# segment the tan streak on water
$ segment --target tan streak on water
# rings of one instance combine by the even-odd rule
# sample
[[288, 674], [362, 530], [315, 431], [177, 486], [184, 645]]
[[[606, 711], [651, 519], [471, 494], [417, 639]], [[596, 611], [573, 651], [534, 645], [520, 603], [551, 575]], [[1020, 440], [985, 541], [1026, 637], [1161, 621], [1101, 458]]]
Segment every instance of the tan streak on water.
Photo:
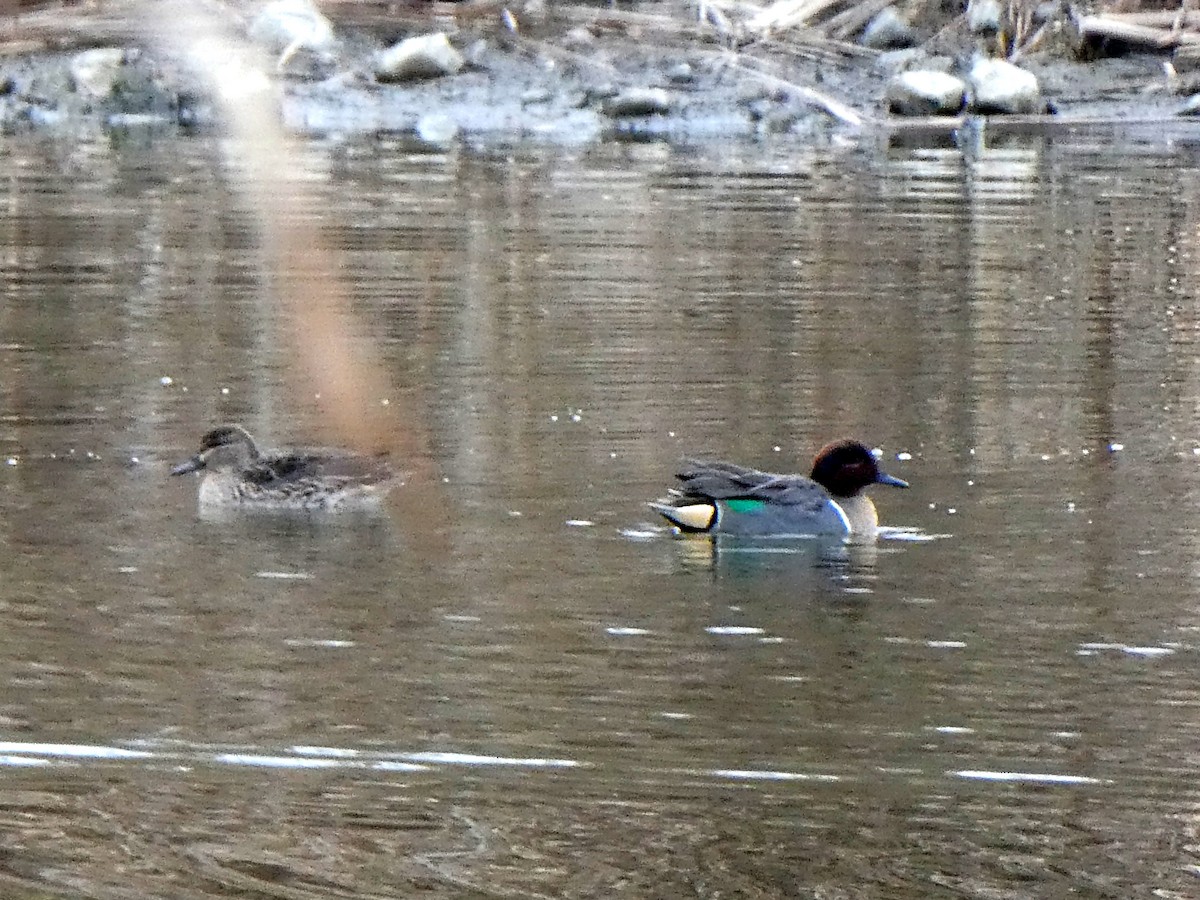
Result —
[[274, 89], [263, 70], [263, 56], [229, 25], [237, 19], [226, 10], [189, 3], [145, 3], [140, 11], [152, 25], [152, 36], [174, 55], [183, 54], [209, 84], [221, 110], [231, 149], [232, 177], [257, 221], [274, 299], [288, 324], [296, 397], [315, 397], [323, 419], [319, 424], [337, 443], [371, 455], [387, 452], [397, 469], [407, 474], [403, 487], [393, 491], [388, 501], [398, 520], [419, 522], [412, 535], [419, 542], [437, 541], [437, 511], [443, 509], [419, 390], [398, 391], [386, 376], [377, 347], [350, 310], [336, 251], [325, 245], [314, 224], [318, 202], [302, 179], [293, 139], [281, 127]]

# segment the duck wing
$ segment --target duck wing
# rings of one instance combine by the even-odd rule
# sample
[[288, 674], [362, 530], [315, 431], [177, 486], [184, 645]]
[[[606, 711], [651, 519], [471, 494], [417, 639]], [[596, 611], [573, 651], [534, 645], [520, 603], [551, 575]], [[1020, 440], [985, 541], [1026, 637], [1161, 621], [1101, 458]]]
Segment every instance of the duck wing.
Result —
[[757, 500], [774, 505], [787, 506], [819, 507], [830, 499], [829, 494], [819, 484], [804, 476], [771, 473], [720, 461], [714, 462], [689, 461], [688, 465], [675, 475], [682, 482], [678, 492], [690, 500]]
[[244, 480], [266, 488], [280, 489], [301, 484], [319, 482], [331, 488], [355, 484], [363, 486], [379, 484], [396, 476], [383, 458], [365, 457], [353, 454], [291, 452], [262, 458], [243, 471]]

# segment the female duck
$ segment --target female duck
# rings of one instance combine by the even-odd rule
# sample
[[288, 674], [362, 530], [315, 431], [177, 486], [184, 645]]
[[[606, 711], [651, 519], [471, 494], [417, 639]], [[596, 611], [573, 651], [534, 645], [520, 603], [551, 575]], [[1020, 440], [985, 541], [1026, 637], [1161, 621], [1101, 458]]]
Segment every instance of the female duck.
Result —
[[239, 425], [224, 425], [212, 429], [203, 436], [199, 453], [170, 469], [172, 476], [204, 471], [198, 499], [200, 509], [209, 509], [313, 512], [370, 508], [376, 506], [389, 489], [397, 483], [398, 477], [382, 459], [359, 456], [345, 451], [309, 450], [265, 453], [259, 449], [250, 434]]
[[649, 504], [681, 532], [761, 536], [850, 535], [873, 538], [878, 530], [878, 517], [874, 504], [862, 491], [873, 483], [905, 488], [909, 484], [881, 471], [873, 454], [859, 442], [844, 440], [825, 445], [817, 454], [809, 477], [768, 473], [723, 462], [691, 462], [675, 476], [683, 483], [668, 498]]

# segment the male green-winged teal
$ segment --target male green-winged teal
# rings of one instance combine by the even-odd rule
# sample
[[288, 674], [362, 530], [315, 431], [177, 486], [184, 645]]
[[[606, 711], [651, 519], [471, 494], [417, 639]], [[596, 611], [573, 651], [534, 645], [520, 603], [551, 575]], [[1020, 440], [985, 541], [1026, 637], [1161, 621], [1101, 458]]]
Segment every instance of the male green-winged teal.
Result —
[[312, 512], [374, 508], [400, 477], [382, 460], [337, 450], [261, 451], [249, 433], [240, 425], [221, 425], [203, 435], [199, 453], [170, 469], [172, 476], [204, 471], [198, 498], [199, 507], [210, 510], [293, 511]]
[[691, 461], [676, 475], [682, 486], [651, 506], [682, 532], [760, 536], [843, 535], [874, 537], [879, 527], [875, 506], [862, 490], [875, 483], [907, 488], [909, 484], [881, 471], [872, 452], [857, 441], [843, 440], [828, 444], [817, 453], [809, 477], [769, 473], [724, 462]]

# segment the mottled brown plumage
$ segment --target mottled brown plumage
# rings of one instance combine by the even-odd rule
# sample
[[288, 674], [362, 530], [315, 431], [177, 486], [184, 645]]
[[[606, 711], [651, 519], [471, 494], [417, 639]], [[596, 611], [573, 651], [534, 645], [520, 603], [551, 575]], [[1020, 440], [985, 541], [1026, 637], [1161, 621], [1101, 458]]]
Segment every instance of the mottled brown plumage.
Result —
[[250, 434], [239, 425], [222, 425], [205, 433], [198, 454], [172, 468], [172, 476], [203, 470], [204, 476], [199, 493], [200, 507], [274, 511], [330, 511], [346, 508], [363, 508], [376, 504], [400, 478], [382, 457], [367, 457], [341, 450], [309, 450], [278, 452], [261, 452]]

